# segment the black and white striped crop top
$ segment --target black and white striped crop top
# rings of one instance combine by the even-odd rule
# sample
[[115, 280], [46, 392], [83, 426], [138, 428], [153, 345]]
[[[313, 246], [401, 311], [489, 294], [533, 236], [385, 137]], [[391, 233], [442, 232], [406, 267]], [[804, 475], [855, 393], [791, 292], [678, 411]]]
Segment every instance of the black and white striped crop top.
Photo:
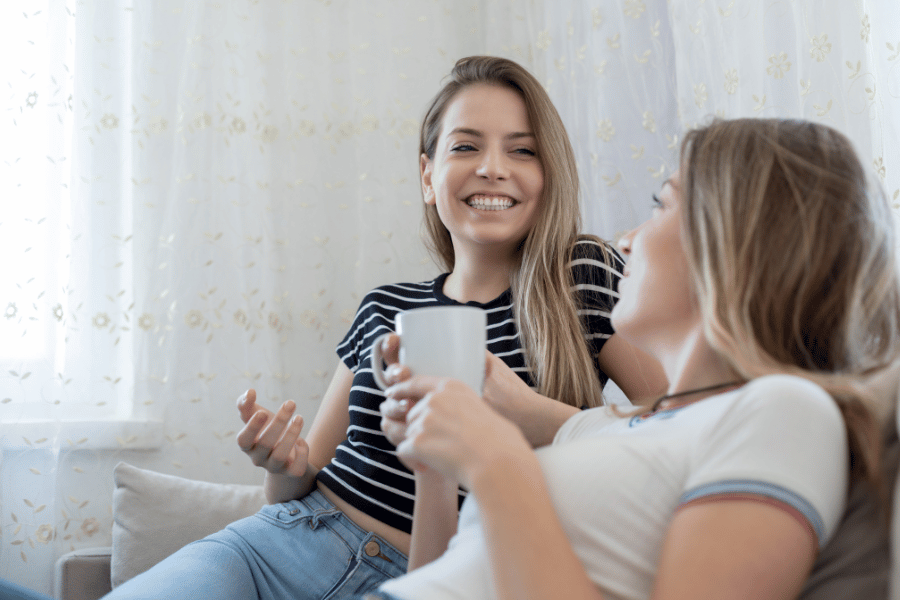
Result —
[[[382, 334], [393, 331], [395, 314], [404, 310], [423, 307], [460, 304], [442, 293], [446, 273], [432, 281], [387, 285], [374, 289], [365, 296], [345, 337], [337, 347], [338, 356], [354, 374], [349, 400], [350, 417], [346, 440], [338, 446], [335, 457], [318, 475], [318, 479], [345, 501], [367, 514], [403, 531], [411, 532], [415, 487], [413, 474], [398, 461], [394, 447], [381, 432], [379, 406], [385, 396], [374, 382], [370, 365], [371, 344]], [[613, 250], [608, 253], [615, 264], [608, 264], [599, 245], [590, 239], [577, 242], [570, 265], [573, 270], [574, 290], [578, 295], [579, 315], [585, 325], [586, 339], [594, 357], [598, 354], [603, 344], [613, 333], [609, 313], [618, 295], [616, 290], [624, 262]], [[508, 290], [493, 301], [483, 304], [472, 302], [467, 304], [480, 307], [487, 313], [487, 348], [513, 369], [530, 386], [534, 386], [524, 358], [514, 317], [511, 292]], [[603, 386], [608, 378], [597, 367], [598, 378]]]

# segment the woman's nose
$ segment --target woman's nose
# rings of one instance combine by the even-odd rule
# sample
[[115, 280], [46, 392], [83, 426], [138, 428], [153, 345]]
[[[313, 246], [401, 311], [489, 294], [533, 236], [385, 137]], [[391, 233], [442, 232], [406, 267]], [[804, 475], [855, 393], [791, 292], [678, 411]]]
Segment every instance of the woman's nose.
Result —
[[496, 150], [487, 150], [482, 153], [481, 161], [476, 171], [478, 176], [491, 180], [503, 180], [509, 178], [509, 170], [506, 164], [504, 153]]
[[632, 229], [621, 236], [618, 240], [617, 245], [619, 249], [623, 255], [630, 255], [632, 242], [636, 229]]

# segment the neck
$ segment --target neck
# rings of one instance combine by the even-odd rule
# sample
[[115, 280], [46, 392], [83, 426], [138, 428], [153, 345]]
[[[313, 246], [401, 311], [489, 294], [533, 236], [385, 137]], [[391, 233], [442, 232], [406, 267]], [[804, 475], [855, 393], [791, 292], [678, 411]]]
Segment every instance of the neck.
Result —
[[[659, 352], [654, 352], [663, 367], [669, 382], [669, 386], [666, 395], [671, 395], [734, 381], [742, 379], [724, 358], [710, 346], [702, 332], [699, 324], [677, 344], [668, 344]], [[703, 398], [701, 394], [689, 399]], [[711, 395], [718, 392], [712, 391], [705, 395]]]
[[450, 298], [463, 303], [473, 301], [481, 303], [490, 302], [504, 292], [510, 286], [510, 275], [517, 265], [513, 256], [505, 260], [499, 260], [495, 249], [489, 249], [485, 252], [457, 252], [453, 270], [444, 282], [443, 293]]
[[668, 408], [674, 404], [677, 405], [689, 404], [703, 399], [709, 396], [718, 394], [741, 386], [744, 382], [740, 380], [736, 380], [683, 391], [669, 395], [663, 395], [656, 400], [652, 406], [650, 412], [654, 413], [663, 408]]

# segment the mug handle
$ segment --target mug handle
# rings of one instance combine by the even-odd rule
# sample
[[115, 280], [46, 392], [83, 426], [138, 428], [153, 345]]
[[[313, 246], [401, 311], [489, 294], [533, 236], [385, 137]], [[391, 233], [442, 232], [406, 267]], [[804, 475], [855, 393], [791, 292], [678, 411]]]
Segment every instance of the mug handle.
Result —
[[385, 379], [382, 367], [383, 363], [383, 356], [381, 348], [383, 340], [393, 334], [387, 333], [380, 336], [376, 339], [372, 345], [372, 350], [370, 355], [372, 372], [375, 382], [382, 391], [386, 390], [390, 386]]

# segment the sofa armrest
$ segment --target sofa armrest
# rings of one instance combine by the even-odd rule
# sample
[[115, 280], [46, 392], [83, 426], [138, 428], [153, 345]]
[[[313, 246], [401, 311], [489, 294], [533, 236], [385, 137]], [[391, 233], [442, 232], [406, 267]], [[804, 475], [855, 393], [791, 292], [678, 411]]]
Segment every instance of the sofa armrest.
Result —
[[57, 562], [55, 568], [54, 593], [55, 597], [60, 600], [97, 600], [111, 591], [110, 567], [111, 563], [111, 547], [101, 547], [76, 550], [63, 555]]

